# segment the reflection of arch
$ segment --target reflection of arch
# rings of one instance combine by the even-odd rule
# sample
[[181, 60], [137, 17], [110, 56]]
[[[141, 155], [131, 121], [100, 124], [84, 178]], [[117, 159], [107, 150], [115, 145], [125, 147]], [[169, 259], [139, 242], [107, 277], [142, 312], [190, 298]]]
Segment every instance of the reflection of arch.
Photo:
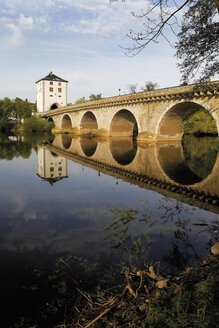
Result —
[[186, 136], [184, 139], [184, 147], [180, 144], [159, 144], [158, 149], [157, 147], [158, 160], [161, 168], [169, 178], [178, 183], [186, 185], [193, 185], [202, 181], [206, 181], [212, 173], [216, 164], [218, 153], [218, 141], [217, 137], [213, 138], [196, 138], [192, 136]]
[[97, 141], [95, 139], [91, 138], [81, 138], [80, 141], [81, 147], [85, 155], [89, 157], [92, 156], [93, 156], [96, 151], [97, 145]]
[[130, 139], [110, 139], [110, 149], [113, 157], [117, 163], [123, 165], [127, 165], [131, 163], [134, 159], [136, 155], [137, 149], [137, 143], [134, 141]]
[[55, 153], [50, 151], [50, 152], [53, 157], [57, 157], [59, 156]]
[[[158, 123], [157, 128], [157, 138], [160, 139], [168, 139], [168, 138], [172, 139], [176, 139], [180, 140], [182, 137], [184, 132], [183, 130], [184, 120], [189, 116], [199, 110], [203, 110], [203, 109], [207, 111], [204, 107], [196, 103], [192, 102], [181, 102], [173, 106], [165, 112]], [[209, 115], [212, 115], [209, 113], [208, 111]]]
[[81, 129], [90, 129], [88, 130], [98, 129], [98, 126], [96, 118], [94, 114], [90, 111], [89, 111], [85, 113], [82, 118], [81, 123]]
[[184, 157], [182, 145], [180, 144], [171, 145], [164, 144], [166, 145], [159, 145], [158, 148], [158, 157], [160, 165], [162, 169], [171, 180], [180, 184], [187, 185], [191, 185], [196, 183], [202, 181], [202, 178], [197, 175], [196, 174], [196, 173], [191, 170], [187, 164]]
[[70, 116], [66, 114], [67, 115], [64, 115], [62, 119], [61, 126], [63, 129], [70, 129], [72, 128], [72, 124]]
[[72, 138], [67, 135], [62, 135], [61, 137], [61, 141], [62, 145], [65, 149], [69, 149], [71, 145], [72, 142]]
[[60, 107], [59, 106], [57, 103], [55, 103], [51, 105], [50, 110], [56, 109]]
[[137, 122], [133, 114], [128, 110], [126, 110], [124, 109], [117, 112], [114, 116], [111, 122], [110, 129], [110, 135], [119, 136], [133, 136], [133, 137], [137, 136], [138, 132], [138, 129]]

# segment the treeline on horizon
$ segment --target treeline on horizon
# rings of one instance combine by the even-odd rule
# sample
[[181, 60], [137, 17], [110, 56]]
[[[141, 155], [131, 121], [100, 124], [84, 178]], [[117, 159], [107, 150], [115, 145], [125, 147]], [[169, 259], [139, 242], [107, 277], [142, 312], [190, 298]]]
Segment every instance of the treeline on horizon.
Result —
[[36, 112], [36, 102], [35, 104], [31, 103], [27, 100], [23, 100], [17, 97], [13, 100], [10, 99], [6, 97], [2, 100], [0, 100], [0, 131], [2, 131], [7, 130], [9, 126], [12, 121], [17, 119], [19, 122], [21, 119], [25, 119], [28, 118], [32, 116], [32, 114]]

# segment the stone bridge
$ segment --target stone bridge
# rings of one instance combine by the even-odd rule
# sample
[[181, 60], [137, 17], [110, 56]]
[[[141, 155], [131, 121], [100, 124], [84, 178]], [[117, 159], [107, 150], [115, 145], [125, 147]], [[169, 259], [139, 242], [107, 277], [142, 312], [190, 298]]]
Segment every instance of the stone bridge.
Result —
[[180, 142], [170, 144], [140, 143], [138, 146], [132, 139], [105, 139], [107, 140], [93, 138], [79, 137], [72, 138], [67, 135], [63, 134], [56, 136], [52, 144], [45, 145], [45, 148], [53, 154], [59, 155], [102, 172], [138, 185], [144, 188], [154, 190], [163, 194], [169, 197], [177, 198], [184, 202], [215, 212], [219, 213], [219, 152], [217, 155], [211, 169], [205, 177], [199, 177], [189, 166], [185, 160], [182, 146]]
[[183, 133], [183, 121], [188, 112], [193, 112], [199, 109], [203, 108], [210, 112], [215, 120], [218, 131], [219, 129], [219, 112], [218, 107], [219, 81], [217, 81], [201, 89], [193, 85], [168, 88], [151, 91], [102, 99], [64, 107], [49, 111], [41, 114], [42, 117], [54, 122], [56, 130], [78, 134], [87, 134], [91, 133], [97, 135], [113, 137], [128, 137], [137, 136], [138, 140], [149, 140], [153, 141], [166, 140], [181, 140]]

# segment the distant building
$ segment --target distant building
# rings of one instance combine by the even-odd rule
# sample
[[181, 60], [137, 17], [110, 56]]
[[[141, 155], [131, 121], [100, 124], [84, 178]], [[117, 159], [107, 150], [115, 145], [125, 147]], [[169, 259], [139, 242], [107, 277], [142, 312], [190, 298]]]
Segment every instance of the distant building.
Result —
[[51, 152], [50, 150], [40, 147], [37, 152], [38, 158], [38, 174], [36, 174], [42, 178], [42, 179], [48, 181], [52, 186], [55, 182], [59, 181], [64, 178], [67, 178], [67, 159], [56, 154]]
[[41, 79], [36, 82], [37, 88], [37, 112], [44, 112], [60, 107], [66, 106], [67, 104], [67, 83], [69, 82], [53, 74], [53, 72], [50, 72], [47, 76]]

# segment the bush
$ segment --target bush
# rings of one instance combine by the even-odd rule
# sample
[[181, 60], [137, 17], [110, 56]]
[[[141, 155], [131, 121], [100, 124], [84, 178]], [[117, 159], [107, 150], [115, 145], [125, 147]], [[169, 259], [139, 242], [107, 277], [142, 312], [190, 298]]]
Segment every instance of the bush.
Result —
[[218, 133], [216, 123], [214, 119], [210, 113], [204, 110], [200, 110], [192, 115], [188, 120], [185, 125], [184, 129], [186, 134], [192, 134], [196, 136], [209, 135], [217, 135]]
[[23, 124], [22, 127], [24, 131], [37, 132], [47, 132], [51, 131], [51, 130], [54, 126], [53, 122], [48, 122], [41, 118], [36, 116], [32, 116], [32, 117], [26, 119]]

